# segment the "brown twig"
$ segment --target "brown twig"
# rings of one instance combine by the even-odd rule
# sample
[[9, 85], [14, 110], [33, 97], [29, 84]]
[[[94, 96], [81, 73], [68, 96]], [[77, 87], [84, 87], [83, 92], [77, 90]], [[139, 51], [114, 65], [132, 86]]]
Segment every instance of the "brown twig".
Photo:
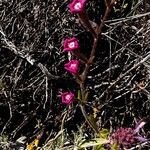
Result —
[[1, 28], [0, 29], [0, 34], [2, 35], [2, 39], [1, 39], [8, 49], [10, 50], [16, 55], [21, 58], [26, 60], [26, 61], [32, 65], [34, 65], [38, 67], [43, 73], [44, 75], [48, 77], [49, 80], [55, 79], [59, 79], [61, 77], [57, 76], [56, 76], [50, 73], [46, 67], [47, 66], [45, 66], [41, 63], [36, 63], [36, 60], [32, 58], [31, 57], [30, 55], [26, 54], [25, 54], [17, 48], [13, 42], [9, 40], [8, 39], [4, 32], [3, 32]]
[[116, 80], [117, 81], [115, 81], [109, 86], [108, 87], [100, 96], [99, 99], [103, 96], [104, 96], [105, 93], [113, 87], [122, 79], [128, 74], [132, 71], [138, 67], [142, 64], [149, 59], [150, 59], [150, 54], [149, 54], [144, 58], [140, 61], [140, 62], [136, 64], [123, 74], [120, 75]]
[[80, 13], [79, 12], [78, 17], [81, 23], [86, 29], [90, 31], [93, 36], [93, 37], [97, 37], [97, 35], [94, 29], [91, 24], [89, 19], [88, 16], [85, 11], [84, 11]]

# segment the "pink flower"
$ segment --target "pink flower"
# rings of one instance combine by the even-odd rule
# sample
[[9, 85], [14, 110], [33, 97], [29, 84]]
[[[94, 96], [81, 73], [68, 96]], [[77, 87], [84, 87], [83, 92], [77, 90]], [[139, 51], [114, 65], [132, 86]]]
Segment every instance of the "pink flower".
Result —
[[66, 93], [61, 93], [62, 103], [69, 105], [74, 99], [74, 94], [71, 92], [64, 92]]
[[72, 3], [69, 4], [69, 8], [71, 13], [78, 13], [83, 11], [86, 3], [86, 0], [73, 0]]
[[118, 129], [112, 134], [110, 139], [111, 143], [116, 143], [120, 146], [123, 147], [121, 146], [126, 147], [127, 147], [131, 145], [136, 142], [135, 136], [134, 134], [134, 130], [131, 128], [122, 128], [122, 127]]
[[70, 61], [64, 65], [64, 68], [68, 71], [74, 74], [77, 74], [79, 63], [79, 61], [77, 60], [72, 60]]
[[110, 142], [111, 144], [116, 143], [121, 147], [127, 148], [132, 146], [134, 144], [138, 142], [138, 141], [141, 142], [147, 141], [147, 139], [141, 136], [139, 133], [140, 128], [142, 128], [145, 124], [147, 122], [142, 121], [140, 124], [139, 123], [135, 129], [129, 128], [122, 128], [122, 127], [117, 129], [114, 133], [111, 134], [110, 138]]
[[72, 51], [80, 48], [79, 47], [79, 46], [77, 38], [73, 37], [74, 38], [65, 39], [64, 42], [63, 47], [64, 45], [64, 51]]
[[134, 131], [136, 133], [140, 132], [138, 131], [147, 123], [144, 121], [139, 121], [141, 122], [137, 123]]

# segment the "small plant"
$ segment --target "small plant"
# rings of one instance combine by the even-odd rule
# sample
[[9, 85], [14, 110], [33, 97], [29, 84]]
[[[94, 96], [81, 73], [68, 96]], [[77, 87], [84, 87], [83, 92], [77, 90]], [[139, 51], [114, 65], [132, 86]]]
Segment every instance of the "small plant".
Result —
[[[94, 126], [93, 124], [86, 114], [85, 109], [84, 111], [84, 106], [82, 103], [83, 99], [84, 101], [86, 96], [87, 99], [86, 91], [87, 89], [85, 86], [85, 80], [86, 80], [89, 69], [94, 62], [96, 48], [98, 43], [98, 40], [102, 31], [103, 25], [104, 27], [104, 22], [107, 18], [107, 17], [113, 6], [115, 1], [113, 1], [113, 0], [108, 3], [108, 1], [104, 2], [106, 3], [106, 9], [105, 14], [100, 24], [101, 25], [97, 25], [96, 29], [93, 28], [87, 15], [85, 10], [85, 6], [87, 2], [86, 0], [73, 0], [69, 5], [70, 12], [75, 13], [77, 13], [80, 21], [81, 21], [81, 25], [82, 23], [86, 28], [86, 29], [90, 31], [93, 36], [94, 40], [92, 47], [91, 53], [89, 58], [85, 58], [85, 60], [83, 60], [80, 56], [81, 56], [81, 54], [79, 50], [77, 55], [79, 60], [71, 60], [67, 63], [64, 66], [65, 69], [73, 74], [74, 74], [77, 79], [80, 89], [81, 96], [80, 98], [81, 102], [80, 105], [83, 115], [88, 123], [98, 135], [99, 131], [95, 124]], [[64, 49], [64, 51], [68, 51], [67, 52], [71, 51], [78, 50], [80, 46], [79, 47], [78, 39], [74, 37], [72, 38], [68, 38], [64, 40], [64, 45], [63, 43]], [[78, 73], [79, 61], [83, 62], [85, 63], [85, 66], [82, 73], [79, 75], [77, 75]], [[64, 102], [64, 99], [63, 100]]]
[[[105, 14], [99, 26], [98, 24], [95, 30], [92, 26], [88, 17], [85, 10], [85, 6], [87, 2], [86, 0], [73, 0], [69, 5], [70, 12], [79, 14], [78, 15], [78, 17], [81, 22], [82, 25], [85, 26], [88, 31], [90, 31], [93, 36], [94, 41], [92, 47], [91, 51], [90, 56], [91, 57], [87, 58], [80, 53], [82, 52], [78, 51], [78, 55], [76, 55], [78, 60], [71, 60], [67, 63], [64, 66], [65, 69], [71, 73], [74, 74], [77, 79], [77, 83], [79, 84], [81, 96], [80, 98], [81, 102], [80, 105], [83, 115], [88, 123], [98, 135], [99, 131], [97, 126], [96, 128], [96, 124], [92, 124], [94, 123], [90, 120], [92, 119], [88, 117], [84, 109], [84, 105], [82, 103], [86, 98], [87, 100], [87, 95], [86, 93], [87, 89], [85, 86], [85, 80], [86, 80], [89, 69], [94, 62], [95, 54], [98, 42], [100, 36], [104, 25], [104, 21], [106, 21], [109, 14], [111, 10], [113, 5], [114, 5], [115, 1], [111, 0], [110, 2], [106, 1], [106, 9]], [[69, 38], [65, 39], [63, 45], [64, 49], [64, 53], [65, 51], [70, 52], [68, 51], [74, 52], [75, 50], [79, 50], [80, 45], [79, 47], [78, 39], [74, 37], [73, 38]], [[81, 74], [78, 74], [79, 61], [84, 62], [85, 67], [84, 68]], [[83, 57], [79, 57], [82, 55]], [[64, 98], [63, 101], [64, 103]]]
[[121, 127], [116, 130], [112, 133], [108, 133], [110, 132], [106, 129], [103, 129], [100, 131], [99, 138], [97, 138], [87, 141], [86, 140], [79, 144], [79, 148], [95, 147], [96, 150], [97, 150], [100, 148], [106, 149], [104, 147], [106, 146], [111, 149], [113, 150], [117, 150], [121, 148], [122, 149], [126, 148], [130, 148], [134, 145], [135, 145], [140, 142], [144, 142], [149, 140], [143, 137], [139, 134], [139, 130], [145, 125], [145, 122], [143, 120], [135, 129], [131, 128], [125, 128]]
[[[93, 35], [93, 43], [89, 58], [86, 58], [80, 51], [80, 46], [78, 42], [78, 39], [74, 37], [65, 39], [63, 44], [64, 50], [62, 51], [67, 52], [72, 52], [71, 54], [76, 56], [78, 58], [75, 60], [71, 60], [67, 63], [64, 66], [64, 68], [75, 76], [79, 85], [80, 90], [77, 92], [82, 94], [80, 96], [78, 93], [78, 98], [80, 107], [84, 117], [86, 121], [89, 125], [95, 132], [95, 133], [101, 137], [97, 138], [96, 138], [88, 142], [82, 143], [80, 143], [78, 147], [80, 148], [84, 148], [92, 146], [99, 146], [104, 149], [103, 145], [110, 144], [112, 149], [116, 149], [130, 147], [138, 141], [145, 141], [147, 140], [139, 135], [138, 134], [139, 130], [145, 123], [146, 122], [141, 122], [136, 129], [129, 128], [125, 128], [121, 127], [119, 128], [111, 134], [108, 132], [104, 137], [103, 134], [102, 134], [104, 130], [100, 130], [92, 118], [93, 118], [92, 115], [88, 116], [85, 111], [84, 106], [86, 101], [84, 100], [88, 98], [88, 97], [86, 85], [85, 83], [89, 69], [94, 63], [95, 54], [97, 46], [101, 36], [102, 30], [105, 24], [103, 23], [106, 21], [109, 14], [112, 9], [114, 4], [118, 2], [114, 0], [105, 0], [105, 4], [106, 8], [104, 15], [100, 21], [100, 25], [97, 24], [95, 29], [92, 25], [86, 13], [85, 6], [87, 2], [86, 0], [73, 0], [69, 5], [70, 12], [73, 13], [77, 14], [81, 24]], [[74, 98], [74, 94], [67, 92], [61, 94], [62, 96], [62, 103], [66, 103], [68, 105], [72, 102]], [[81, 74], [80, 75], [78, 71], [79, 69], [79, 62], [83, 62], [84, 66], [85, 66]], [[84, 57], [79, 57], [82, 55]], [[77, 51], [77, 53], [74, 52]], [[77, 54], [79, 55], [74, 55]], [[107, 135], [110, 134], [109, 136]]]
[[148, 140], [140, 135], [139, 134], [140, 127], [141, 129], [145, 124], [146, 123], [142, 121], [135, 129], [129, 128], [119, 128], [110, 135], [110, 139], [109, 139], [111, 144], [114, 144], [118, 145], [119, 148], [128, 148], [139, 142], [144, 142]]

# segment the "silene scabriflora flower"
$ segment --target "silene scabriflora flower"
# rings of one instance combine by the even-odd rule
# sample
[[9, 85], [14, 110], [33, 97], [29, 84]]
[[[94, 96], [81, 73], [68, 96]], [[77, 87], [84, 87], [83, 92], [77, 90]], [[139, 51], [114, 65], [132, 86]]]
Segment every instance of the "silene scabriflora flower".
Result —
[[64, 68], [71, 73], [76, 74], [77, 74], [78, 70], [79, 62], [78, 60], [70, 60], [69, 62], [64, 65]]
[[74, 94], [71, 92], [63, 92], [65, 93], [61, 93], [62, 103], [67, 104], [65, 105], [69, 105], [72, 101], [73, 103], [74, 98]]
[[78, 39], [74, 37], [73, 38], [69, 38], [65, 39], [63, 44], [64, 50], [65, 51], [72, 51], [78, 49], [79, 49]]
[[85, 7], [86, 1], [88, 0], [73, 0], [69, 5], [70, 12], [73, 13], [79, 13], [83, 11]]
[[132, 146], [132, 145], [137, 143], [138, 142], [143, 142], [148, 140], [140, 135], [139, 134], [139, 129], [143, 127], [145, 124], [145, 122], [141, 122], [135, 129], [129, 128], [122, 128], [122, 127], [117, 129], [114, 133], [111, 134], [110, 138], [110, 142], [111, 144], [115, 143], [121, 148], [128, 148]]

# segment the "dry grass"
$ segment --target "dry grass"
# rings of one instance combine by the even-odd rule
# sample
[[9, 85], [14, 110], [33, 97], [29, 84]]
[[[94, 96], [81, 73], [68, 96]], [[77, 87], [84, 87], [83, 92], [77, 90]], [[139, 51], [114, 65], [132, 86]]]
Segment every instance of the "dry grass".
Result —
[[[26, 136], [29, 143], [34, 140], [42, 131], [42, 137], [40, 140], [40, 146], [45, 145], [42, 149], [47, 150], [68, 149], [73, 149], [82, 138], [86, 135], [88, 139], [94, 137], [94, 134], [85, 122], [77, 104], [70, 108], [60, 105], [59, 91], [63, 89], [77, 91], [78, 87], [74, 78], [63, 69], [64, 64], [68, 58], [67, 54], [62, 53], [62, 40], [66, 37], [75, 35], [79, 38], [82, 52], [83, 51], [88, 57], [92, 41], [91, 35], [80, 25], [76, 16], [70, 14], [66, 8], [69, 1], [57, 0], [38, 1], [34, 0], [30, 1], [26, 0], [2, 0], [0, 3], [0, 79], [0, 129], [1, 135], [8, 135], [8, 140], [0, 140], [3, 149], [10, 147], [9, 143], [14, 142], [21, 136]], [[149, 137], [150, 133], [149, 129], [150, 99], [150, 17], [149, 2], [144, 0], [136, 0], [131, 4], [130, 0], [123, 1], [120, 0], [111, 13], [102, 32], [102, 39], [97, 48], [95, 62], [90, 70], [86, 84], [90, 92], [89, 98], [86, 107], [87, 113], [96, 114], [97, 123], [100, 128], [107, 128], [112, 131], [121, 126], [133, 127], [140, 119], [145, 119], [147, 123], [142, 133], [145, 136]], [[87, 10], [91, 21], [98, 23], [99, 18], [104, 12], [104, 6], [103, 2], [92, 1], [88, 3]], [[82, 132], [78, 127], [82, 125]], [[65, 115], [64, 123], [62, 121]], [[58, 132], [60, 134], [57, 138]]]

